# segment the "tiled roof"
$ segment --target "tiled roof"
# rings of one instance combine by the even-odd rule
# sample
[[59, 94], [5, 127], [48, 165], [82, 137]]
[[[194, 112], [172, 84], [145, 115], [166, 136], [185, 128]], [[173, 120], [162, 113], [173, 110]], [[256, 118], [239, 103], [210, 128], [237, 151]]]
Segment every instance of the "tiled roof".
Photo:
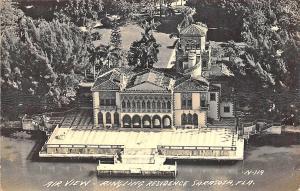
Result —
[[120, 68], [121, 69], [113, 69], [99, 77], [95, 82], [92, 88], [92, 91], [111, 90], [120, 90], [120, 82], [123, 74], [127, 80], [124, 91], [170, 91], [171, 86], [175, 91], [208, 91], [209, 87], [208, 82], [205, 78], [201, 77], [191, 78], [191, 76], [185, 76], [176, 72], [172, 69], [157, 69], [159, 68], [131, 71], [124, 71]]
[[201, 23], [196, 23], [198, 24], [192, 24], [183, 29], [180, 33], [181, 36], [202, 36], [200, 37], [206, 36], [207, 30], [208, 30], [207, 26]]
[[168, 90], [171, 80], [172, 79], [168, 76], [167, 76], [162, 72], [155, 70], [145, 69], [147, 70], [144, 70], [133, 77], [132, 77], [127, 85], [126, 90], [131, 90], [135, 91], [142, 90], [148, 91], [146, 90], [156, 90], [154, 91], [163, 90]]
[[208, 83], [204, 81], [201, 81], [197, 79], [194, 79], [190, 77], [185, 77], [176, 81], [174, 91], [193, 91], [208, 91]]
[[99, 77], [98, 77], [93, 86], [91, 89], [92, 91], [103, 90], [117, 90], [119, 89], [119, 85], [118, 84], [120, 81], [120, 74], [116, 69], [112, 69], [112, 70], [106, 73]]

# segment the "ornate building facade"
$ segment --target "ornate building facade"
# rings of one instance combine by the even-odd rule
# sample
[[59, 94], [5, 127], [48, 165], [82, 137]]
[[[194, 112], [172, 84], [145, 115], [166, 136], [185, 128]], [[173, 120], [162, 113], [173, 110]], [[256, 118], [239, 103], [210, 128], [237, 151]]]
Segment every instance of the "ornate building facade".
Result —
[[229, 100], [222, 98], [222, 85], [218, 83], [209, 82], [210, 76], [203, 75], [205, 71], [210, 71], [211, 65], [211, 59], [209, 43], [206, 42], [207, 26], [201, 23], [195, 23], [180, 31], [180, 38], [176, 48], [176, 61], [173, 68], [138, 69], [134, 71], [128, 70], [124, 68], [115, 68], [99, 76], [91, 88], [93, 97], [93, 110], [94, 126], [98, 127], [107, 128], [111, 127], [118, 128], [179, 128], [183, 127], [188, 128], [199, 128], [207, 126], [207, 119], [218, 120], [222, 117], [233, 117], [233, 105], [231, 101], [228, 105], [224, 102]]

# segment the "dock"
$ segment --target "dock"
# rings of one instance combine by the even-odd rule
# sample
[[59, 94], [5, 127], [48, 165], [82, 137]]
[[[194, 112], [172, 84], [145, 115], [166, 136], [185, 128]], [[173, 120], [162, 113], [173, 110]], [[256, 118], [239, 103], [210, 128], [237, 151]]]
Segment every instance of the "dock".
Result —
[[102, 176], [148, 176], [171, 177], [176, 177], [177, 173], [177, 167], [176, 162], [174, 165], [170, 165], [164, 164], [166, 157], [158, 154], [157, 150], [151, 149], [127, 148], [124, 151], [115, 155], [113, 164], [103, 164], [99, 161], [97, 168], [97, 175], [101, 177]]

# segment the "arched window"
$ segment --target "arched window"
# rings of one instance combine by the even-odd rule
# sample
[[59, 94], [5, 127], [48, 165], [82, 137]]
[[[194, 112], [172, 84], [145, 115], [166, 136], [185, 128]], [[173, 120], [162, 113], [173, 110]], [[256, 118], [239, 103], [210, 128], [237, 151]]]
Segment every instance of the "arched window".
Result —
[[116, 112], [114, 114], [114, 124], [120, 125], [119, 124], [119, 114], [120, 113]]
[[130, 101], [128, 99], [127, 104], [127, 108], [130, 109], [131, 107]]
[[130, 128], [131, 126], [131, 117], [129, 115], [125, 115], [123, 118], [123, 124], [125, 128]]
[[141, 120], [140, 116], [136, 115], [134, 115], [132, 119], [133, 128], [141, 128]]
[[181, 123], [182, 125], [186, 125], [187, 123], [187, 117], [185, 113], [184, 112], [181, 116]]
[[198, 126], [198, 115], [197, 114], [193, 114], [193, 125]]
[[137, 110], [140, 110], [141, 109], [141, 105], [139, 99], [136, 104]]
[[112, 123], [111, 118], [111, 114], [112, 113], [108, 112], [106, 114], [106, 122], [107, 124], [111, 124]]
[[157, 109], [161, 109], [161, 102], [159, 100], [157, 103]]
[[126, 103], [124, 99], [122, 102], [122, 108], [126, 108]]
[[164, 116], [163, 119], [163, 127], [166, 128], [170, 128], [171, 126], [171, 118], [168, 116]]
[[151, 106], [150, 101], [147, 101], [147, 109], [151, 109]]
[[166, 104], [164, 100], [162, 103], [162, 109], [166, 109]]
[[145, 101], [142, 101], [142, 109], [145, 109], [146, 108]]
[[99, 112], [98, 115], [98, 124], [103, 124], [103, 116], [102, 112]]
[[132, 103], [132, 108], [135, 109], [136, 108], [136, 104], [134, 100]]
[[193, 123], [193, 117], [191, 113], [190, 112], [187, 116], [187, 124], [192, 125]]
[[156, 115], [154, 117], [153, 115], [152, 121], [154, 129], [155, 128], [161, 128], [161, 120], [160, 116]]
[[152, 103], [152, 109], [156, 109], [156, 105], [154, 100]]
[[151, 120], [150, 116], [146, 115], [145, 115], [142, 120], [143, 128], [150, 128], [151, 126]]
[[171, 102], [169, 100], [167, 103], [167, 109], [171, 109]]

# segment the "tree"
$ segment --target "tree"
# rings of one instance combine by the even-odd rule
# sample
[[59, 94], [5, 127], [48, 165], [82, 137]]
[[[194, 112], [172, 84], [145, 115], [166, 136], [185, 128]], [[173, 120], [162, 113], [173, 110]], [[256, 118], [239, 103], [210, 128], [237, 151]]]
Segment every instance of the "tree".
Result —
[[86, 26], [88, 23], [88, 21], [95, 21], [100, 18], [101, 14], [103, 10], [103, 1], [101, 0], [68, 0], [66, 7], [65, 7], [56, 14], [56, 18], [60, 20], [60, 21], [67, 22], [71, 21], [72, 22], [79, 26]]
[[17, 32], [18, 25], [18, 21], [24, 16], [24, 14], [21, 10], [16, 8], [14, 3], [10, 0], [6, 0], [4, 1], [0, 1], [0, 15], [1, 27], [1, 31], [0, 29], [1, 36], [3, 35], [4, 31]]
[[114, 21], [112, 30], [110, 40], [110, 42], [114, 49], [119, 50], [121, 49], [122, 43], [121, 37], [120, 28], [117, 22], [115, 21]]
[[49, 22], [42, 20], [35, 21], [24, 16], [20, 22], [20, 26], [24, 31], [24, 40], [15, 33], [11, 33], [5, 30], [1, 43], [1, 74], [1, 87], [2, 91], [20, 91], [26, 94], [45, 97], [50, 107], [60, 107], [71, 102], [74, 98], [79, 83], [84, 76], [83, 71], [88, 66], [90, 54], [89, 50], [92, 46], [90, 34], [81, 32], [74, 24], [68, 23], [61, 23], [56, 20]]
[[[299, 2], [292, 0], [274, 0], [270, 1], [260, 0], [251, 1], [243, 0], [228, 0], [218, 1], [204, 0], [200, 2], [196, 0], [189, 0], [188, 4], [196, 8], [197, 12], [210, 8], [216, 12], [225, 12], [231, 19], [228, 23], [231, 29], [235, 27], [241, 30], [241, 39], [246, 45], [244, 49], [235, 43], [233, 43], [223, 49], [226, 55], [231, 58], [226, 64], [235, 74], [235, 82], [240, 96], [247, 91], [251, 92], [245, 97], [249, 98], [246, 102], [250, 107], [254, 105], [252, 113], [256, 114], [260, 117], [271, 113], [275, 116], [282, 115], [282, 112], [291, 111], [290, 105], [299, 102], [295, 99], [289, 105], [285, 100], [291, 100], [286, 97], [282, 99], [282, 94], [293, 96], [295, 89], [299, 88], [300, 55], [299, 52], [300, 45], [299, 30], [300, 17], [299, 8]], [[238, 26], [230, 24], [230, 21], [239, 21]], [[292, 114], [299, 116], [296, 111], [295, 109]], [[224, 19], [220, 17], [220, 22], [224, 23]], [[255, 107], [256, 103], [259, 108]], [[216, 21], [216, 18], [211, 19]]]
[[142, 33], [142, 39], [137, 41], [134, 41], [131, 46], [128, 55], [128, 64], [137, 67], [148, 68], [152, 68], [153, 66], [158, 60], [157, 56], [159, 52], [159, 48], [160, 46], [156, 41], [156, 40], [153, 35], [152, 30], [156, 28], [158, 24], [154, 22], [154, 18], [149, 18], [141, 23], [142, 28], [144, 29], [144, 33]]

